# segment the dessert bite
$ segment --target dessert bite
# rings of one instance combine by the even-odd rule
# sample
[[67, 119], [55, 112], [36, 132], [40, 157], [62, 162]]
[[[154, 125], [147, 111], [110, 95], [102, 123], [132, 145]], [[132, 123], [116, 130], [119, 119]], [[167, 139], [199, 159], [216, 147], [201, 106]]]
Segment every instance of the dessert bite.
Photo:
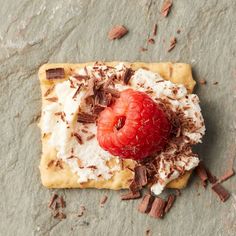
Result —
[[42, 114], [40, 125], [42, 136], [43, 151], [40, 166], [42, 184], [50, 188], [98, 188], [121, 189], [130, 188], [132, 192], [136, 192], [145, 186], [149, 187], [154, 195], [159, 195], [165, 187], [184, 188], [192, 170], [199, 164], [198, 156], [192, 152], [192, 146], [200, 142], [205, 132], [205, 127], [197, 95], [191, 93], [195, 84], [191, 74], [191, 69], [189, 65], [180, 63], [121, 63], [117, 62], [107, 63], [96, 62], [85, 64], [46, 64], [40, 68], [39, 75], [42, 93]]

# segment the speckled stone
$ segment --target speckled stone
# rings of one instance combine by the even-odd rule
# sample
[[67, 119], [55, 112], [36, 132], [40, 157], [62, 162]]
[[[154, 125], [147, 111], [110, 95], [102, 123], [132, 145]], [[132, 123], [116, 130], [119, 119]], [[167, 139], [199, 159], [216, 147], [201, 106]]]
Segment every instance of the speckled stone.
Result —
[[[38, 167], [41, 153], [40, 132], [37, 126], [41, 106], [39, 82], [37, 76], [39, 66], [47, 62], [82, 62], [94, 60], [119, 60], [152, 62], [165, 61], [178, 61], [192, 64], [195, 80], [206, 79], [207, 85], [197, 85], [196, 91], [201, 99], [201, 105], [206, 122], [207, 132], [203, 143], [195, 149], [215, 174], [220, 176], [227, 169], [228, 161], [236, 155], [236, 46], [236, 0], [215, 0], [203, 1], [175, 0], [170, 15], [166, 19], [160, 15], [161, 1], [141, 0], [137, 1], [133, 0], [76, 0], [38, 1], [34, 0], [8, 1], [0, 0], [1, 5], [0, 10], [0, 107], [1, 111], [0, 122], [1, 143], [0, 150], [0, 235], [53, 235], [88, 235], [137, 236], [145, 235], [146, 230], [150, 229], [152, 235], [162, 236], [171, 235], [213, 235], [234, 236], [236, 231], [236, 177], [223, 184], [232, 194], [230, 199], [225, 203], [221, 203], [210, 189], [196, 188], [197, 179], [193, 177], [181, 197], [177, 199], [173, 208], [163, 220], [157, 220], [137, 212], [137, 201], [120, 202], [120, 192], [91, 190], [63, 190], [57, 191], [65, 197], [67, 204], [65, 211], [67, 219], [60, 221], [53, 219], [47, 205], [53, 191], [41, 186]], [[106, 34], [114, 24], [124, 24], [130, 31], [123, 39], [109, 42]], [[154, 44], [147, 45], [147, 39], [152, 34], [154, 23], [158, 23], [158, 31]], [[167, 51], [171, 36], [178, 38], [176, 46], [169, 54]], [[99, 201], [105, 193], [108, 197], [107, 202], [100, 208]], [[81, 204], [87, 209], [82, 217], [77, 217]], [[141, 52], [139, 47], [147, 47], [149, 51]], [[178, 28], [181, 32], [177, 33]], [[217, 81], [218, 85], [213, 84]]]

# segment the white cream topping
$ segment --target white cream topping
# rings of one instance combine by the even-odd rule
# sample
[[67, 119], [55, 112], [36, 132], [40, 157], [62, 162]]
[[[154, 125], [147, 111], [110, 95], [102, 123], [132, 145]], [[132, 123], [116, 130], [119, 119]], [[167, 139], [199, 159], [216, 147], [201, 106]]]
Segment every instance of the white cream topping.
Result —
[[[105, 179], [109, 179], [113, 176], [114, 172], [120, 170], [120, 162], [118, 157], [114, 157], [110, 154], [102, 149], [99, 145], [96, 137], [88, 141], [86, 139], [93, 134], [96, 135], [96, 124], [88, 124], [86, 128], [88, 133], [81, 132], [85, 127], [83, 124], [76, 121], [76, 114], [86, 91], [82, 89], [74, 99], [73, 97], [78, 87], [72, 88], [69, 80], [55, 85], [55, 94], [58, 98], [58, 102], [51, 103], [45, 106], [42, 113], [41, 128], [43, 133], [51, 133], [49, 144], [57, 150], [57, 157], [61, 159], [67, 163], [73, 172], [77, 174], [79, 182], [85, 182], [91, 179], [97, 180], [100, 176]], [[151, 89], [153, 92], [149, 94], [154, 100], [158, 98], [165, 98], [171, 103], [173, 112], [180, 108], [183, 111], [185, 118], [190, 118], [193, 120], [195, 127], [194, 131], [182, 130], [183, 135], [189, 138], [186, 142], [199, 143], [205, 132], [205, 128], [197, 95], [193, 94], [188, 95], [186, 88], [182, 85], [178, 85], [164, 79], [157, 74], [143, 69], [138, 69], [130, 80], [129, 85], [125, 85], [118, 83], [115, 84], [115, 88], [120, 91], [130, 87], [136, 90], [145, 92]], [[160, 156], [163, 160], [160, 165], [159, 170], [159, 176], [162, 181], [153, 185], [151, 189], [156, 195], [160, 193], [167, 183], [179, 176], [179, 171], [175, 170], [170, 177], [167, 176], [170, 171], [170, 162], [164, 159], [165, 153]], [[187, 156], [183, 154], [175, 164], [184, 167], [187, 171], [197, 166], [199, 161], [197, 157]], [[115, 73], [119, 76], [121, 76], [125, 68], [124, 64], [120, 63], [113, 69], [106, 71], [107, 75], [110, 76]], [[80, 146], [74, 136], [70, 135], [75, 132], [80, 134], [84, 143]], [[115, 158], [117, 164], [112, 169], [108, 167], [106, 162], [112, 158]], [[84, 75], [86, 74], [84, 69], [76, 70], [76, 74]], [[54, 115], [59, 112], [64, 112], [64, 122], [59, 115]], [[79, 82], [74, 78], [70, 76], [70, 80], [75, 84]], [[87, 71], [90, 73], [93, 67], [87, 67]], [[103, 70], [108, 68], [104, 65], [100, 67]], [[94, 73], [95, 76], [99, 78], [99, 73]], [[72, 156], [72, 149], [74, 158], [68, 158]], [[186, 105], [190, 108], [185, 110]], [[95, 165], [96, 169], [90, 167]], [[172, 90], [176, 90], [175, 94]]]

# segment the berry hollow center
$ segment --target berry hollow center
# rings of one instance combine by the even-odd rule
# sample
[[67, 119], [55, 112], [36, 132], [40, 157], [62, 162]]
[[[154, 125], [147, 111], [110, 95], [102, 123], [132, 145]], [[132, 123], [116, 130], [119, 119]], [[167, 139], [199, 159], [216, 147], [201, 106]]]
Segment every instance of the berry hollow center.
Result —
[[125, 116], [122, 116], [118, 117], [118, 118], [114, 126], [116, 130], [120, 130], [125, 124], [126, 118]]

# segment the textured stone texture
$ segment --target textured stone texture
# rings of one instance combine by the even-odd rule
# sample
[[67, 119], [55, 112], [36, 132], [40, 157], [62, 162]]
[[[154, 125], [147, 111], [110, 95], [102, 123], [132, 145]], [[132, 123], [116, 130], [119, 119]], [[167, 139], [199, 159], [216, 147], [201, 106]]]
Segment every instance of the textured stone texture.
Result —
[[[227, 161], [236, 155], [236, 108], [235, 104], [236, 94], [236, 37], [235, 19], [236, 0], [219, 0], [202, 1], [176, 0], [168, 19], [160, 16], [161, 1], [130, 0], [64, 1], [38, 1], [34, 0], [10, 1], [1, 0], [0, 15], [0, 98], [1, 109], [0, 124], [1, 139], [0, 152], [0, 235], [144, 235], [147, 228], [155, 235], [236, 235], [236, 177], [228, 181], [223, 185], [232, 192], [232, 196], [225, 204], [221, 204], [208, 187], [206, 191], [201, 187], [196, 191], [195, 184], [198, 180], [193, 177], [188, 187], [177, 201], [174, 207], [164, 220], [156, 220], [136, 212], [137, 201], [120, 202], [118, 192], [90, 190], [59, 190], [65, 196], [67, 203], [67, 219], [60, 222], [53, 219], [46, 207], [52, 192], [41, 186], [38, 168], [41, 148], [39, 130], [36, 125], [40, 112], [40, 91], [37, 73], [39, 66], [47, 62], [81, 62], [93, 60], [120, 60], [153, 62], [158, 61], [180, 61], [192, 64], [195, 80], [206, 79], [208, 85], [196, 87], [200, 97], [207, 128], [207, 134], [202, 145], [195, 149], [217, 175], [222, 174], [227, 167]], [[113, 24], [124, 24], [130, 29], [129, 34], [119, 41], [110, 42], [107, 38], [107, 32]], [[158, 23], [158, 33], [155, 44], [149, 46], [147, 52], [140, 52], [139, 48], [146, 45], [147, 36], [151, 34], [154, 23]], [[172, 52], [166, 53], [171, 36], [176, 36], [178, 43]], [[83, 217], [77, 218], [76, 215], [82, 203], [87, 209]], [[108, 200], [102, 209], [99, 205], [99, 200], [106, 192]], [[181, 28], [181, 33], [177, 35], [176, 30]], [[217, 80], [219, 85], [212, 85]]]

